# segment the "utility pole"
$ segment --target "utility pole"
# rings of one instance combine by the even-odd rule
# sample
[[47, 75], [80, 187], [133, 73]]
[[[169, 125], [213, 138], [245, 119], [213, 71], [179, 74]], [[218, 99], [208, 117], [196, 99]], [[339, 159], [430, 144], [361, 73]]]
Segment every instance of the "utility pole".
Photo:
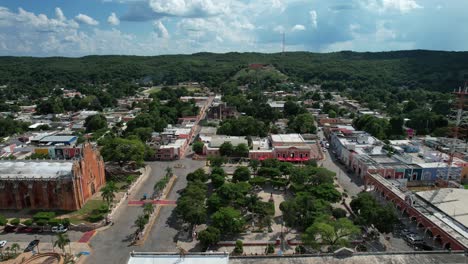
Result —
[[283, 32], [282, 35], [282, 54], [284, 57], [285, 53], [285, 32]]

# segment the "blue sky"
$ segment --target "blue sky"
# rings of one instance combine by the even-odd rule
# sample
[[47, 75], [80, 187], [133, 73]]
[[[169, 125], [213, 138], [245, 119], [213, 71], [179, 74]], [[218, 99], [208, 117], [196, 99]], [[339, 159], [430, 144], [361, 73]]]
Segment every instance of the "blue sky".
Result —
[[280, 52], [283, 32], [286, 39], [286, 50], [291, 51], [301, 50], [319, 52], [327, 52], [344, 50], [365, 51], [382, 51], [408, 49], [420, 49], [464, 51], [468, 49], [468, 0], [253, 0], [83, 0], [77, 1], [61, 0], [1, 0], [0, 5], [0, 55], [41, 56], [80, 56], [96, 54], [152, 55], [203, 52], [226, 52], [235, 51]]

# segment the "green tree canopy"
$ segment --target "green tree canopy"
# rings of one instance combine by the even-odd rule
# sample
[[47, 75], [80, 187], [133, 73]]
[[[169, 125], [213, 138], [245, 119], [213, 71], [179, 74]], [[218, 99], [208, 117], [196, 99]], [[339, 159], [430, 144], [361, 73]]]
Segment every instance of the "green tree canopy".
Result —
[[93, 132], [100, 129], [107, 128], [107, 121], [104, 115], [100, 114], [95, 115], [89, 116], [85, 119], [84, 127], [85, 126], [86, 128], [86, 132]]
[[192, 150], [197, 154], [201, 155], [203, 153], [204, 143], [201, 141], [197, 141], [192, 144]]
[[244, 166], [239, 166], [241, 167], [237, 167], [233, 175], [233, 182], [248, 181], [250, 178], [251, 174], [249, 168]]
[[223, 142], [219, 148], [219, 152], [221, 156], [227, 156], [227, 157], [231, 156], [234, 152], [234, 148], [231, 142], [226, 141], [228, 142]]
[[213, 225], [227, 234], [235, 234], [240, 233], [243, 229], [245, 224], [245, 220], [242, 216], [241, 212], [231, 207], [224, 207], [221, 208], [211, 216], [212, 221]]
[[341, 218], [335, 221], [328, 219], [326, 222], [321, 219], [317, 220], [314, 224], [307, 228], [302, 238], [305, 244], [309, 245], [317, 249], [324, 245], [329, 246], [329, 252], [337, 249], [340, 247], [349, 246], [349, 238], [354, 235], [359, 233], [360, 231], [358, 227], [354, 225], [351, 221], [345, 218]]
[[138, 164], [142, 164], [147, 152], [144, 144], [139, 140], [135, 140], [120, 138], [113, 138], [104, 142], [104, 144], [101, 150], [101, 153], [105, 161], [124, 162], [136, 161]]
[[203, 249], [205, 250], [210, 246], [217, 245], [215, 244], [219, 242], [221, 234], [220, 230], [216, 227], [208, 226], [207, 229], [200, 231], [198, 235], [198, 240], [199, 240], [201, 244]]

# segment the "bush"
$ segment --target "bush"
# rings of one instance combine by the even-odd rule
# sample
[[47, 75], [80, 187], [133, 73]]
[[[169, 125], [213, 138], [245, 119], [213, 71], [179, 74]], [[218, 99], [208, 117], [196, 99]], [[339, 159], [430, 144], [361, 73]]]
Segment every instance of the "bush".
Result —
[[243, 252], [243, 242], [241, 240], [237, 240], [235, 246], [234, 250], [233, 251], [234, 254], [242, 254]]
[[249, 180], [249, 182], [251, 185], [255, 185], [262, 186], [267, 182], [267, 179], [266, 178], [261, 176], [256, 176], [258, 177], [254, 177]]
[[39, 226], [45, 226], [47, 224], [48, 220], [44, 219], [40, 219], [36, 221], [33, 221]]
[[15, 218], [11, 220], [10, 219], [10, 224], [15, 226], [19, 225], [20, 221], [20, 219], [19, 218]]
[[302, 245], [300, 245], [295, 248], [295, 253], [298, 254], [305, 254], [306, 252], [305, 247]]
[[62, 225], [66, 227], [68, 227], [70, 224], [70, 219], [69, 218], [66, 218], [62, 219]]
[[23, 221], [22, 224], [26, 226], [31, 226], [33, 224], [33, 220], [31, 219], [27, 219]]
[[104, 215], [99, 213], [97, 214], [92, 214], [87, 217], [87, 220], [92, 223], [98, 222], [104, 219]]
[[8, 221], [7, 221], [6, 217], [5, 217], [2, 215], [0, 215], [0, 226], [5, 226], [6, 225]]
[[272, 244], [268, 244], [268, 245], [265, 250], [266, 255], [267, 254], [271, 254], [275, 252], [275, 248], [274, 247]]
[[367, 246], [364, 244], [358, 244], [356, 247], [356, 251], [360, 252], [364, 252], [367, 251]]
[[108, 212], [109, 210], [109, 206], [106, 204], [102, 204], [98, 209], [97, 211], [102, 214], [104, 214]]
[[335, 217], [337, 219], [346, 217], [347, 213], [346, 210], [345, 210], [341, 208], [334, 208], [332, 212], [333, 217]]
[[36, 222], [41, 219], [43, 219], [47, 221], [55, 217], [55, 212], [38, 212], [33, 216], [33, 220]]
[[48, 225], [53, 226], [59, 226], [61, 223], [61, 219], [52, 218], [54, 219], [50, 219], [48, 222]]

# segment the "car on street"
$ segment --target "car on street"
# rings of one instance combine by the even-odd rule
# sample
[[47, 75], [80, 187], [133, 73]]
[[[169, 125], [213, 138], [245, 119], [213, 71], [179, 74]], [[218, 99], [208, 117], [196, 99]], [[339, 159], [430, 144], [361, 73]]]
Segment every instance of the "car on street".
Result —
[[63, 233], [68, 231], [68, 230], [65, 226], [61, 225], [57, 226], [52, 227], [51, 231], [54, 233]]
[[7, 243], [7, 241], [5, 240], [1, 240], [0, 243], [0, 248], [6, 247], [5, 246]]
[[407, 236], [408, 234], [412, 233], [410, 230], [406, 229], [402, 229], [401, 232], [402, 237], [403, 236]]
[[16, 230], [17, 233], [41, 233], [43, 231], [41, 227], [33, 227], [21, 226], [23, 227], [18, 227]]
[[7, 233], [16, 232], [14, 231], [18, 228], [15, 226], [7, 224], [4, 228], [4, 232]]
[[38, 246], [38, 245], [40, 241], [41, 240], [36, 239], [32, 241], [28, 244], [28, 245], [24, 250], [24, 252], [28, 252], [33, 251], [36, 246]]
[[432, 246], [428, 245], [425, 243], [417, 243], [413, 245], [415, 250], [418, 251], [422, 250], [423, 251], [431, 251], [435, 249]]

